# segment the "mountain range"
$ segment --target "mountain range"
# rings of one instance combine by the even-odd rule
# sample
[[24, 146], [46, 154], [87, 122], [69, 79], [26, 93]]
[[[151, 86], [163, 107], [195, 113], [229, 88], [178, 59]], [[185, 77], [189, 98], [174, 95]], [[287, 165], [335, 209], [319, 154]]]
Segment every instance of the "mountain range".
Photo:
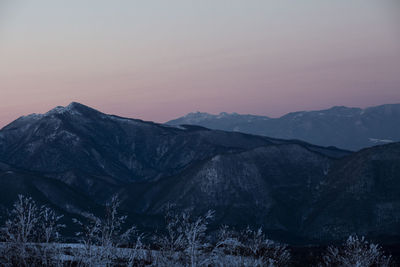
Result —
[[57, 107], [44, 114], [33, 114], [19, 118], [0, 130], [0, 218], [4, 218], [6, 213], [19, 193], [29, 195], [39, 202], [49, 204], [68, 218], [82, 215], [86, 210], [100, 215], [104, 203], [114, 194], [118, 193], [121, 199], [123, 211], [129, 215], [130, 220], [141, 228], [153, 231], [163, 223], [163, 213], [168, 205], [173, 204], [178, 210], [191, 209], [194, 214], [201, 214], [210, 209], [217, 211], [213, 225], [227, 224], [237, 228], [249, 226], [263, 228], [270, 238], [286, 242], [302, 244], [319, 243], [342, 239], [352, 233], [357, 233], [386, 242], [400, 240], [400, 143], [392, 143], [373, 147], [354, 152], [333, 147], [324, 147], [297, 140], [288, 140], [228, 131], [214, 130], [192, 125], [173, 126], [109, 115], [75, 102], [65, 107]]
[[342, 106], [337, 106], [326, 110], [293, 112], [285, 115], [279, 118], [272, 118], [264, 116], [247, 115], [243, 115], [235, 113], [227, 113], [223, 112], [217, 115], [198, 112], [194, 113], [190, 113], [183, 117], [167, 122], [170, 125], [197, 125], [213, 129], [229, 131], [234, 131], [277, 138], [292, 139], [297, 139], [323, 146], [334, 146], [345, 149], [355, 150], [380, 144], [400, 141], [400, 104], [388, 104], [363, 109], [359, 108], [350, 108]]

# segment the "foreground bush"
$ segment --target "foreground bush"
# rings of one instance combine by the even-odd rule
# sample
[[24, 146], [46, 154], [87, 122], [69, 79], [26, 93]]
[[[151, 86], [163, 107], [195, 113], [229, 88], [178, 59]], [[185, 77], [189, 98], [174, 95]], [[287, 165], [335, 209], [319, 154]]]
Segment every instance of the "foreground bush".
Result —
[[219, 238], [213, 251], [214, 255], [213, 265], [216, 266], [269, 266], [288, 266], [290, 263], [290, 253], [286, 246], [274, 242], [274, 241], [267, 239], [261, 228], [255, 231], [249, 228], [239, 233], [229, 230], [228, 226], [223, 226], [219, 232]]
[[32, 198], [19, 195], [17, 200], [14, 204], [7, 221], [1, 231], [4, 244], [2, 248], [2, 257], [6, 263], [15, 266], [30, 266], [34, 265], [49, 266], [53, 266], [60, 265], [59, 258], [59, 253], [58, 246], [54, 244], [59, 240], [59, 230], [65, 226], [58, 223], [62, 216], [57, 215], [53, 210], [46, 206], [38, 207]]
[[392, 262], [391, 256], [386, 256], [380, 246], [376, 244], [370, 243], [366, 241], [364, 237], [359, 238], [358, 236], [354, 235], [349, 236], [345, 243], [340, 247], [336, 247], [332, 246], [328, 247], [327, 253], [323, 258], [323, 262], [320, 266], [347, 266], [362, 267], [377, 266], [384, 267], [391, 266]]
[[[80, 266], [111, 266], [116, 262], [121, 261], [121, 258], [130, 258], [126, 265], [131, 265], [141, 256], [134, 251], [142, 250], [141, 235], [137, 235], [137, 232], [135, 226], [131, 226], [124, 230], [123, 229], [127, 216], [119, 215], [118, 209], [120, 205], [120, 202], [117, 196], [113, 196], [110, 202], [106, 203], [105, 218], [99, 218], [91, 214], [85, 214], [86, 219], [85, 222], [75, 219], [72, 220], [81, 228], [81, 231], [76, 233], [83, 245], [83, 249], [78, 250], [74, 250], [73, 257], [75, 262]], [[124, 254], [118, 248], [132, 240], [134, 236], [136, 237], [135, 250], [129, 250]]]

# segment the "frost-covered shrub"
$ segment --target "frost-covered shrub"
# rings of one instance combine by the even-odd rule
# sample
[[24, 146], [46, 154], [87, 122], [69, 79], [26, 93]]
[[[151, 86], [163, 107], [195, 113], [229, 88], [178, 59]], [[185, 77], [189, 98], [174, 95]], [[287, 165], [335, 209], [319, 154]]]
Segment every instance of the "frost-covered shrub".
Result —
[[29, 244], [36, 241], [36, 234], [35, 229], [37, 228], [39, 221], [39, 209], [34, 201], [30, 198], [19, 195], [17, 201], [15, 202], [3, 229], [3, 234], [5, 241], [5, 260], [13, 265], [28, 266], [36, 257], [36, 248]]
[[223, 225], [220, 229], [218, 235], [218, 239], [212, 251], [212, 265], [215, 266], [221, 266], [219, 267], [230, 266], [235, 267], [244, 266], [243, 257], [240, 253], [240, 251], [243, 246], [239, 239], [238, 233], [229, 229], [229, 226]]
[[241, 232], [239, 240], [243, 245], [244, 252], [247, 257], [246, 258], [245, 266], [287, 266], [289, 263], [291, 258], [290, 253], [286, 246], [275, 242], [269, 239], [267, 239], [261, 228], [255, 231], [249, 228]]
[[6, 263], [11, 265], [24, 266], [38, 265], [45, 266], [55, 266], [60, 264], [60, 252], [54, 242], [59, 241], [59, 228], [65, 227], [58, 222], [63, 217], [57, 215], [53, 210], [46, 206], [38, 207], [32, 198], [19, 195], [17, 201], [15, 202], [7, 220], [2, 230], [2, 235], [5, 242], [3, 246], [4, 253], [3, 257]]
[[204, 250], [208, 245], [205, 239], [205, 234], [208, 224], [214, 215], [214, 211], [209, 211], [203, 216], [195, 217], [189, 212], [187, 211], [177, 214], [168, 209], [165, 217], [166, 221], [166, 233], [155, 237], [155, 243], [159, 246], [160, 252], [156, 260], [156, 266], [204, 266], [209, 259]]
[[323, 258], [323, 262], [319, 266], [352, 266], [359, 267], [378, 266], [382, 267], [391, 266], [392, 263], [391, 256], [386, 256], [380, 246], [376, 244], [370, 243], [366, 241], [364, 237], [359, 238], [359, 237], [355, 235], [351, 235], [341, 247], [337, 247], [333, 246], [328, 247], [326, 255], [325, 254]]
[[[99, 265], [112, 265], [121, 258], [118, 248], [122, 245], [127, 243], [136, 232], [136, 228], [133, 226], [124, 231], [123, 229], [127, 216], [119, 215], [118, 210], [120, 203], [118, 196], [115, 195], [106, 205], [106, 213], [104, 218], [99, 218], [92, 214], [85, 214], [86, 220], [84, 222], [73, 218], [73, 222], [80, 226], [81, 231], [76, 233], [76, 236], [80, 237], [80, 241], [84, 246], [84, 250], [75, 250], [75, 260], [81, 265], [86, 265], [90, 266]], [[132, 254], [129, 258], [133, 261], [132, 257], [137, 254]], [[138, 238], [137, 241], [141, 241]]]
[[213, 251], [213, 266], [233, 266], [231, 267], [240, 266], [288, 266], [291, 258], [288, 250], [286, 246], [274, 242], [266, 238], [261, 229], [254, 231], [249, 228], [249, 227], [240, 233], [230, 230], [227, 226], [223, 226], [220, 230], [218, 240]]
[[201, 265], [207, 260], [203, 253], [203, 249], [208, 246], [205, 239], [205, 233], [207, 229], [207, 226], [212, 218], [214, 217], [214, 211], [208, 211], [204, 216], [194, 217], [188, 213], [184, 212], [182, 215], [182, 227], [183, 227], [186, 246], [185, 252], [190, 261], [190, 265], [192, 267]]
[[38, 238], [37, 242], [39, 243], [39, 252], [42, 266], [62, 266], [62, 261], [61, 257], [62, 255], [62, 251], [61, 247], [57, 243], [61, 238], [59, 230], [66, 226], [58, 222], [63, 218], [63, 215], [58, 215], [55, 211], [45, 205], [40, 208], [38, 230]]
[[77, 264], [82, 265], [88, 265], [88, 266], [96, 264], [101, 260], [97, 257], [99, 256], [97, 245], [99, 244], [100, 236], [100, 230], [101, 224], [100, 219], [92, 214], [83, 214], [86, 219], [85, 222], [83, 222], [77, 219], [73, 219], [73, 222], [80, 227], [80, 232], [74, 233], [80, 238], [80, 242], [83, 246], [83, 249], [76, 249], [72, 251], [74, 260]]
[[170, 206], [168, 208], [165, 215], [166, 230], [165, 234], [158, 235], [154, 237], [154, 241], [155, 245], [159, 248], [159, 253], [156, 258], [156, 261], [159, 266], [178, 266], [177, 264], [184, 264], [184, 258], [185, 242], [181, 219], [179, 215], [174, 213]]

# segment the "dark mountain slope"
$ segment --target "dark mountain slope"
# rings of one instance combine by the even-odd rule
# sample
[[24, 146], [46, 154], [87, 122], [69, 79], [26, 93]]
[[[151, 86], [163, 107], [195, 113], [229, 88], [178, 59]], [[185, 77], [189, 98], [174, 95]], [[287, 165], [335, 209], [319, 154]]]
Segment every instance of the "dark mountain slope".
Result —
[[[287, 236], [296, 234], [304, 209], [308, 209], [309, 196], [314, 188], [325, 174], [334, 160], [295, 144], [284, 144], [282, 145], [260, 147], [242, 152], [218, 155], [199, 163], [194, 167], [178, 176], [149, 184], [133, 185], [125, 189], [123, 195], [135, 212], [142, 212], [146, 214], [161, 214], [168, 203], [172, 204], [181, 209], [187, 209], [195, 207], [195, 212], [201, 213], [209, 209], [217, 210], [216, 224], [228, 224], [243, 227], [250, 225], [262, 226], [271, 234], [278, 232]], [[279, 239], [279, 236], [273, 236]]]
[[329, 240], [338, 238], [355, 232], [381, 239], [391, 237], [392, 241], [400, 238], [400, 143], [395, 143], [362, 150], [337, 162], [318, 192], [315, 202], [311, 203], [311, 211], [304, 223], [304, 230], [306, 235], [314, 237], [319, 240], [324, 239]]
[[181, 209], [193, 209], [195, 213], [201, 213], [209, 209], [217, 210], [215, 225], [226, 224], [241, 228], [250, 225], [254, 227], [262, 226], [270, 238], [295, 243], [315, 243], [343, 239], [354, 232], [384, 242], [395, 242], [400, 236], [400, 142], [388, 145], [375, 147], [358, 152], [339, 160], [326, 157], [295, 144], [288, 144], [260, 147], [242, 152], [219, 155], [203, 161], [176, 176], [149, 183], [133, 184], [121, 191], [126, 205], [135, 213], [162, 218], [162, 213], [167, 204], [172, 204]]
[[[135, 181], [159, 179], [161, 177], [175, 175], [193, 163], [223, 153], [242, 151], [260, 146], [290, 142], [286, 141], [242, 134], [219, 131], [212, 131], [199, 127], [169, 127], [153, 123], [107, 115], [78, 103], [72, 103], [66, 107], [58, 107], [45, 114], [36, 114], [23, 117], [0, 130], [0, 159], [19, 168], [43, 173], [50, 177], [56, 177], [66, 183], [90, 194], [99, 196], [106, 195], [122, 184]], [[323, 153], [336, 154], [340, 156], [349, 152], [332, 149], [318, 148]], [[305, 143], [301, 145], [315, 147]]]
[[400, 104], [390, 104], [362, 109], [358, 108], [336, 107], [327, 110], [311, 111], [306, 111], [290, 113], [279, 118], [272, 118], [260, 116], [232, 114], [222, 113], [218, 115], [213, 115], [205, 113], [191, 113], [183, 117], [167, 122], [170, 125], [190, 124], [203, 126], [212, 129], [216, 129], [230, 131], [236, 131], [253, 134], [286, 139], [298, 139], [315, 144], [325, 146], [334, 146], [346, 149], [354, 150], [358, 150], [362, 148], [384, 143], [400, 141]]
[[65, 215], [70, 219], [72, 214], [79, 215], [85, 212], [90, 211], [97, 213], [101, 211], [101, 206], [97, 204], [90, 199], [86, 197], [80, 192], [57, 180], [41, 176], [40, 174], [19, 170], [6, 164], [0, 162], [0, 216], [5, 219], [8, 208], [9, 210], [19, 194], [32, 197], [41, 205], [45, 204], [54, 208], [60, 213]]

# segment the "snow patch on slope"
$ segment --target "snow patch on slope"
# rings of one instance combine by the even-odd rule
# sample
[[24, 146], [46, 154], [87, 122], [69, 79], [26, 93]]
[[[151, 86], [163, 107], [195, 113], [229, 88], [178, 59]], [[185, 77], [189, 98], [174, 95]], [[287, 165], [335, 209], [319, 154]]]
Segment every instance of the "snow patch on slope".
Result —
[[379, 144], [380, 143], [390, 143], [394, 142], [393, 140], [385, 139], [369, 138], [369, 141], [375, 143]]

